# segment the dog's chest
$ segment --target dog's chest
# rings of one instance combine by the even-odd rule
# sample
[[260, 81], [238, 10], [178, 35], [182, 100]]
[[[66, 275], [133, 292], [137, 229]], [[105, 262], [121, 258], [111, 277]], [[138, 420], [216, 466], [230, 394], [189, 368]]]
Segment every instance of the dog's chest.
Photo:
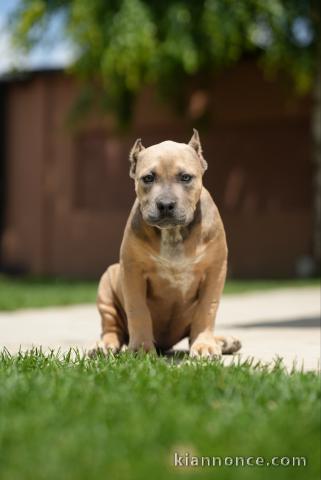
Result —
[[161, 231], [161, 235], [160, 250], [158, 255], [152, 255], [156, 265], [156, 274], [172, 288], [180, 291], [183, 296], [187, 294], [195, 281], [194, 271], [198, 258], [186, 257], [183, 238], [179, 228], [174, 229], [165, 229]]

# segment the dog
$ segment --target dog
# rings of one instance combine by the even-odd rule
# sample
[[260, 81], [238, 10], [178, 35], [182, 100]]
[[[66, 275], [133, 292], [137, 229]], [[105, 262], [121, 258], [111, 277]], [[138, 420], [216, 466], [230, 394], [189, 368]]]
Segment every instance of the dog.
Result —
[[189, 337], [191, 357], [218, 357], [223, 353], [234, 353], [240, 349], [241, 343], [233, 337], [218, 337], [213, 334], [216, 315], [226, 276], [228, 253], [224, 228], [217, 208], [211, 196], [201, 182], [208, 163], [204, 160], [199, 133], [195, 130], [189, 144], [167, 141], [145, 148], [138, 138], [130, 152], [130, 176], [135, 182], [136, 199], [127, 222], [120, 250], [120, 262], [110, 266], [101, 278], [98, 289], [97, 304], [101, 319], [102, 328], [100, 348], [107, 352], [117, 353], [125, 346], [132, 351], [142, 350], [146, 352], [167, 351], [185, 337]]

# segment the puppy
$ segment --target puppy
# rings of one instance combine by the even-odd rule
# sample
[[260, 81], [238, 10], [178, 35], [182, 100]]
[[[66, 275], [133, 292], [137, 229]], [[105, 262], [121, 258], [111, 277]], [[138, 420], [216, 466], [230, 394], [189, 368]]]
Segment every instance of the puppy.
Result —
[[120, 251], [120, 262], [109, 267], [102, 277], [99, 286], [97, 303], [102, 322], [101, 347], [106, 351], [118, 352], [126, 344], [131, 351], [143, 350], [150, 353], [156, 349], [167, 351], [185, 337], [189, 337], [191, 356], [217, 357], [224, 353], [234, 353], [241, 347], [240, 342], [232, 337], [216, 337], [213, 333], [216, 315], [226, 276], [227, 262], [227, 248], [224, 227], [217, 208], [210, 194], [202, 185], [202, 178], [207, 166], [203, 153], [198, 133], [195, 129], [189, 144], [167, 141], [145, 148], [138, 138], [130, 153], [130, 175], [134, 180], [137, 197], [127, 222]]

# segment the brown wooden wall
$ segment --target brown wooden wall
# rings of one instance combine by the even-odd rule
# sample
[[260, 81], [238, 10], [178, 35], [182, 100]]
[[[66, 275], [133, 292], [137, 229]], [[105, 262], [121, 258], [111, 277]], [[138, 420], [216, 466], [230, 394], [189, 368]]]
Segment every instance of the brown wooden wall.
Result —
[[[110, 262], [117, 261], [122, 232], [133, 198], [133, 185], [128, 175], [128, 151], [136, 137], [142, 137], [145, 146], [167, 139], [187, 142], [191, 134], [191, 118], [181, 119], [157, 99], [150, 90], [144, 91], [139, 99], [132, 128], [126, 135], [117, 136], [109, 118], [91, 118], [82, 127], [70, 128], [65, 120], [76, 93], [75, 81], [61, 73], [39, 74], [24, 81], [12, 81], [7, 88], [6, 186], [5, 227], [2, 233], [2, 262], [7, 266], [20, 266], [32, 273], [96, 278]], [[236, 277], [293, 276], [298, 258], [311, 253], [312, 233], [312, 169], [310, 157], [310, 107], [308, 99], [294, 99], [282, 83], [265, 81], [262, 75], [251, 62], [245, 62], [206, 83], [211, 85], [206, 98], [209, 109], [208, 126], [199, 130], [209, 168], [204, 180], [220, 209], [226, 228], [230, 253], [230, 275]], [[193, 98], [204, 97], [203, 91]]]

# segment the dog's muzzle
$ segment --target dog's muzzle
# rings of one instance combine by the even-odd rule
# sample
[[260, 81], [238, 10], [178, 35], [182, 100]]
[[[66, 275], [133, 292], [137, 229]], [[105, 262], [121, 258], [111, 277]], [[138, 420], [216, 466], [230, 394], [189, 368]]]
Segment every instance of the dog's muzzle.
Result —
[[173, 226], [184, 225], [186, 224], [186, 217], [185, 212], [183, 212], [179, 209], [175, 200], [171, 199], [166, 199], [162, 198], [157, 200], [154, 204], [154, 208], [145, 216], [145, 221], [152, 226], [156, 226], [160, 228], [164, 228]]
[[156, 204], [158, 211], [160, 219], [167, 218], [173, 218], [176, 204], [176, 202], [172, 201], [168, 201], [164, 200], [166, 201], [157, 201]]

